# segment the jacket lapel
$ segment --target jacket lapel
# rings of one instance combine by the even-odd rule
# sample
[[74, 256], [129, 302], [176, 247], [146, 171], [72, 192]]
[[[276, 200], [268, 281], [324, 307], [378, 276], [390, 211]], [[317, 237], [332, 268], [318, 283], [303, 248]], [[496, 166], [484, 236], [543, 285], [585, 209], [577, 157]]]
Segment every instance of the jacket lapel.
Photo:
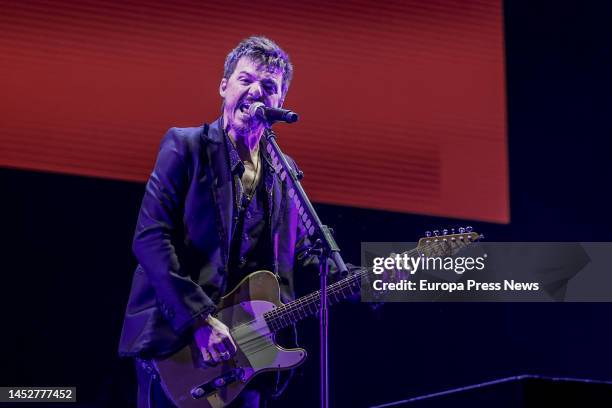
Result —
[[224, 135], [221, 126], [221, 119], [219, 119], [208, 127], [208, 132], [202, 135], [206, 140], [206, 150], [209, 174], [212, 181], [211, 186], [217, 212], [217, 223], [221, 241], [224, 245], [223, 250], [223, 261], [227, 266], [231, 239], [233, 208], [233, 182], [228, 164], [226, 147], [223, 139]]

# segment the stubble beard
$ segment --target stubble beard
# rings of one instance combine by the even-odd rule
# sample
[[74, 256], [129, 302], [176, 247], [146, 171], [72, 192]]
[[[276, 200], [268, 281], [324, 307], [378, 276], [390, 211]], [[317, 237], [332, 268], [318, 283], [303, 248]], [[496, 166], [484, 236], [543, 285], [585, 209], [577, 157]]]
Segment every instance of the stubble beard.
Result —
[[[234, 120], [227, 124], [227, 132], [232, 134], [237, 142], [241, 142], [251, 146], [251, 141], [258, 142], [263, 130], [263, 127], [260, 120], [256, 118], [243, 116], [241, 121], [236, 120], [236, 113], [234, 116]], [[240, 111], [238, 109], [237, 114], [240, 115]]]

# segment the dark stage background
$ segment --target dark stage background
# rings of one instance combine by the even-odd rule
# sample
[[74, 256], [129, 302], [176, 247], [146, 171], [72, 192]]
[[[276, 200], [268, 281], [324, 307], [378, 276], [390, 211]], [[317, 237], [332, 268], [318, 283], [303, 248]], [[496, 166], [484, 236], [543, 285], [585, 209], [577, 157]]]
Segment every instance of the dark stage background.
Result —
[[[0, 385], [76, 385], [80, 403], [110, 407], [133, 406], [135, 386], [130, 363], [116, 358], [117, 342], [135, 260], [129, 250], [144, 184], [2, 168], [2, 269], [0, 291], [3, 328], [1, 339]], [[601, 3], [509, 1], [504, 5], [506, 47], [511, 214], [511, 224], [471, 223], [491, 240], [611, 241], [609, 148], [612, 71], [610, 9]], [[431, 304], [388, 304], [375, 314], [362, 304], [341, 305], [332, 309], [332, 399], [335, 406], [362, 407], [495, 378], [523, 373], [594, 378], [612, 380], [611, 304]], [[402, 241], [415, 238], [428, 228], [463, 225], [465, 221], [318, 204], [321, 217], [336, 230], [347, 260], [358, 260], [360, 241]], [[317, 323], [313, 320], [301, 326], [303, 342], [312, 355], [278, 406], [311, 407], [318, 404]]]

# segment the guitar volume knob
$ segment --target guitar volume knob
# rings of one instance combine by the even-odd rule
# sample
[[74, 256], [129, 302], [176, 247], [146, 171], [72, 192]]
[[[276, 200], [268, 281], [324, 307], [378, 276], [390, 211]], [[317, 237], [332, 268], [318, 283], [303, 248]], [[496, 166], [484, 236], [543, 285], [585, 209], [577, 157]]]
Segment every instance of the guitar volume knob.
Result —
[[200, 387], [197, 387], [193, 389], [192, 388], [191, 393], [192, 397], [197, 399], [203, 397], [205, 393], [204, 389]]

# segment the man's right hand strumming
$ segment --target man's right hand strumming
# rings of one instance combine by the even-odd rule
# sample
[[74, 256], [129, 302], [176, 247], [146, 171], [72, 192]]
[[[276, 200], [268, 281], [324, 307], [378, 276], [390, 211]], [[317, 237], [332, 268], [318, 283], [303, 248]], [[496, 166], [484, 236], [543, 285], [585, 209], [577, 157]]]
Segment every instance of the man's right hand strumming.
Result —
[[229, 359], [236, 353], [237, 347], [229, 332], [228, 327], [223, 323], [214, 317], [209, 315], [200, 326], [196, 328], [194, 334], [195, 340], [202, 354], [204, 361], [209, 364], [215, 364]]

